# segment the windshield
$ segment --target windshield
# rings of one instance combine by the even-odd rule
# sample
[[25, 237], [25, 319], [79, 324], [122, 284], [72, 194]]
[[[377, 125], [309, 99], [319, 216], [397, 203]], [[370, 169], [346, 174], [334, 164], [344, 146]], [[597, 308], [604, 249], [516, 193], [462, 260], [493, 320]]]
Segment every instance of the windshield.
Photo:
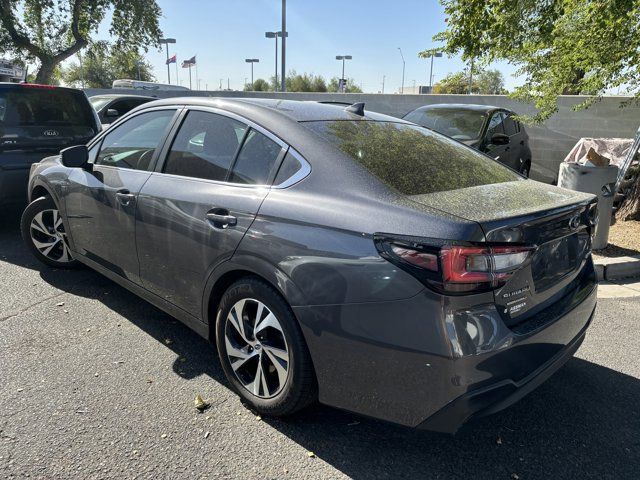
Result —
[[521, 179], [516, 173], [488, 157], [470, 148], [432, 131], [415, 125], [387, 122], [361, 121], [316, 121], [302, 123], [334, 145], [365, 168], [384, 183], [406, 195], [417, 195], [489, 184], [513, 181]]
[[8, 127], [23, 126], [74, 126], [91, 127], [95, 126], [95, 120], [83, 93], [67, 90], [52, 88], [42, 88], [20, 87], [21, 88], [0, 89], [0, 126]]
[[97, 111], [99, 111], [113, 99], [109, 97], [94, 96], [89, 98], [89, 102], [90, 102], [92, 107]]
[[485, 114], [482, 112], [460, 109], [439, 109], [433, 109], [419, 110], [411, 112], [404, 117], [404, 119], [434, 130], [460, 141], [472, 140], [480, 137], [482, 127], [485, 120]]

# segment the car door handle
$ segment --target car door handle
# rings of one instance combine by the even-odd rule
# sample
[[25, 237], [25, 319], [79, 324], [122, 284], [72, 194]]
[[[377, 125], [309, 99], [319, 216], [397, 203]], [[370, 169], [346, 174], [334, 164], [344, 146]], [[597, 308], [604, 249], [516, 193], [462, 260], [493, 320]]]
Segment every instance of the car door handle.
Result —
[[229, 211], [218, 209], [216, 211], [210, 212], [206, 214], [207, 219], [212, 223], [214, 227], [219, 228], [226, 228], [230, 226], [235, 226], [237, 223], [237, 219], [235, 216], [229, 215]]
[[119, 203], [123, 205], [123, 206], [127, 206], [131, 204], [135, 199], [135, 195], [130, 192], [129, 190], [125, 189], [116, 192], [116, 198], [118, 199]]

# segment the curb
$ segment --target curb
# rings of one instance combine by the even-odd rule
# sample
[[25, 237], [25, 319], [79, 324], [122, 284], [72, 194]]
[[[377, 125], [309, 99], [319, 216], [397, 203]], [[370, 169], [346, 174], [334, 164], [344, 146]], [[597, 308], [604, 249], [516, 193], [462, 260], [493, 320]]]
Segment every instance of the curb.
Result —
[[614, 257], [613, 258], [603, 257], [594, 258], [594, 262], [597, 276], [599, 281], [606, 280], [618, 280], [629, 277], [640, 276], [640, 255], [636, 256]]

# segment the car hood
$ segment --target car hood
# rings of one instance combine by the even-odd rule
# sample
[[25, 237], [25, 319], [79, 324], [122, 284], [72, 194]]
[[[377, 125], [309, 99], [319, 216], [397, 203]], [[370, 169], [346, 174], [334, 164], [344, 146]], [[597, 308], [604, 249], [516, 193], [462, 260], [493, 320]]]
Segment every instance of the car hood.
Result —
[[518, 217], [589, 201], [595, 197], [591, 195], [553, 186], [530, 180], [520, 180], [509, 182], [483, 185], [456, 190], [438, 192], [408, 197], [415, 202], [463, 218], [483, 224], [483, 223], [507, 218]]

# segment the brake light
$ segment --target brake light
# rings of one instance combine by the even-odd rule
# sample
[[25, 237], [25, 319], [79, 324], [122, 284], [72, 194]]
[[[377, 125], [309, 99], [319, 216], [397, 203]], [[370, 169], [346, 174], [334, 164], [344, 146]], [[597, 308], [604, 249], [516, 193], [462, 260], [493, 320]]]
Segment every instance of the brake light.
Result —
[[31, 88], [46, 89], [56, 89], [57, 87], [53, 85], [40, 84], [26, 83], [20, 83], [21, 87]]
[[501, 286], [526, 262], [534, 248], [526, 246], [490, 245], [452, 245], [442, 241], [423, 240], [385, 237], [376, 235], [375, 240], [378, 250], [383, 257], [410, 273], [429, 286], [446, 293], [472, 293], [491, 290]]

